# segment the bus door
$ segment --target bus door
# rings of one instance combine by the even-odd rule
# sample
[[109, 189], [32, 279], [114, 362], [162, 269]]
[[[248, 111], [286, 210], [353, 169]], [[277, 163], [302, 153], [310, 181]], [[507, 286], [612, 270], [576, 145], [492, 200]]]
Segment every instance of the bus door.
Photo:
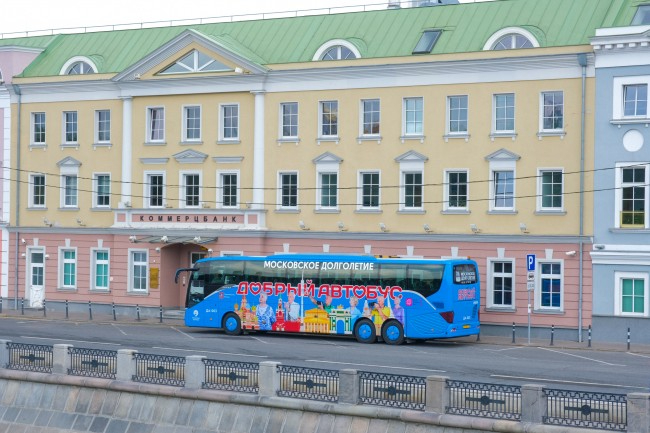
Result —
[[453, 264], [452, 275], [452, 283], [454, 288], [455, 300], [455, 322], [464, 327], [469, 328], [470, 323], [477, 323], [480, 297], [480, 291], [477, 267], [471, 263], [462, 263], [460, 264]]

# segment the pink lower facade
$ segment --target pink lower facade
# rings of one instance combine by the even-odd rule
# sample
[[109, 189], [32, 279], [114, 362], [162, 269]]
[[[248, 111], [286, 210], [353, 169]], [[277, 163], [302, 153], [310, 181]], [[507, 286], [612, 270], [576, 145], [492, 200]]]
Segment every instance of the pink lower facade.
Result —
[[[182, 278], [177, 284], [174, 279], [176, 269], [190, 267], [193, 261], [207, 256], [238, 255], [266, 256], [281, 253], [339, 253], [430, 258], [468, 257], [478, 262], [481, 280], [481, 323], [498, 325], [527, 324], [529, 303], [532, 326], [578, 329], [581, 317], [583, 329], [591, 325], [592, 279], [590, 256], [591, 245], [575, 237], [554, 239], [513, 236], [492, 237], [484, 235], [458, 237], [429, 235], [425, 236], [389, 235], [385, 237], [360, 233], [302, 233], [253, 231], [244, 233], [186, 231], [182, 232], [111, 233], [76, 230], [72, 232], [9, 232], [7, 256], [8, 275], [12, 276], [2, 288], [3, 297], [10, 299], [25, 299], [25, 305], [37, 308], [42, 306], [42, 300], [100, 304], [108, 304], [183, 309], [186, 283]], [[537, 261], [533, 291], [527, 290], [534, 277], [527, 269], [528, 254], [535, 254]], [[550, 281], [558, 290], [549, 309], [548, 298], [542, 299], [542, 285], [548, 289]]]

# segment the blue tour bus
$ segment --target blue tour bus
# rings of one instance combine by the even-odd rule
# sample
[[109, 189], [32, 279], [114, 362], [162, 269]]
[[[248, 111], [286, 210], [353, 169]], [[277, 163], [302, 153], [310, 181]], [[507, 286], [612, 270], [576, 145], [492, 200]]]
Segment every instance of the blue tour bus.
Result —
[[340, 335], [352, 335], [362, 343], [374, 343], [380, 336], [387, 344], [401, 344], [406, 339], [436, 339], [479, 334], [480, 281], [476, 262], [468, 259], [429, 260], [425, 259], [383, 258], [361, 255], [283, 254], [264, 257], [217, 257], [201, 259], [190, 268], [177, 269], [176, 281], [182, 273], [188, 272], [186, 301], [185, 324], [190, 327], [222, 328], [227, 334], [236, 335], [246, 331], [266, 331]]

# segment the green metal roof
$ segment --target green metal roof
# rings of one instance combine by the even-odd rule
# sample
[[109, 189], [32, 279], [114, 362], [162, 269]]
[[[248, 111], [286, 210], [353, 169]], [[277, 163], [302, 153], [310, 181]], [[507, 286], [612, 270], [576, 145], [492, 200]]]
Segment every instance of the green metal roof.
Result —
[[594, 34], [596, 28], [629, 25], [638, 5], [643, 0], [496, 0], [485, 2], [323, 15], [157, 28], [113, 31], [32, 38], [0, 40], [0, 45], [42, 46], [46, 50], [23, 72], [22, 77], [32, 77], [58, 75], [63, 64], [73, 56], [86, 56], [92, 59], [101, 59], [98, 65], [99, 73], [118, 73], [137, 62], [189, 28], [193, 29], [209, 37], [242, 56], [264, 65], [305, 62], [310, 62], [318, 48], [331, 39], [344, 39], [354, 44], [365, 58], [400, 57], [413, 57], [412, 52], [424, 29], [443, 29], [442, 33], [431, 54], [461, 53], [481, 51], [488, 38], [498, 30], [508, 27], [523, 27], [536, 36], [542, 47], [585, 45]]

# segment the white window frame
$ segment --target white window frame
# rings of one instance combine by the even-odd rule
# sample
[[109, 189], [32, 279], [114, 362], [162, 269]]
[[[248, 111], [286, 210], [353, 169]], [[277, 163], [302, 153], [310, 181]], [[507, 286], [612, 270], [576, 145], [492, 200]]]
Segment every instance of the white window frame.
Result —
[[[241, 186], [240, 184], [241, 178], [239, 170], [218, 170], [217, 173], [217, 207], [223, 209], [238, 209], [240, 206], [240, 190]], [[237, 204], [226, 206], [224, 203], [224, 177], [232, 175], [236, 176], [236, 182], [237, 182], [235, 198]]]
[[[94, 140], [95, 144], [110, 144], [111, 140], [111, 110], [107, 109], [101, 110], [95, 110], [95, 117], [94, 115], [95, 123]], [[108, 119], [101, 120], [101, 113], [108, 113]], [[103, 132], [108, 134], [108, 139], [101, 139], [100, 136]], [[108, 130], [102, 129], [102, 124], [107, 122]]]
[[[45, 112], [32, 112], [30, 118], [30, 144], [34, 146], [45, 146], [47, 137], [47, 116]], [[36, 118], [41, 116], [40, 115], [44, 116], [42, 121], [43, 129], [42, 136], [43, 134], [43, 141], [35, 141], [36, 135], [36, 124], [37, 126]], [[42, 122], [38, 122], [39, 126]]]
[[[166, 111], [164, 106], [147, 106], [146, 109], [146, 132], [145, 143], [154, 144], [164, 144], [166, 138], [165, 111]], [[162, 117], [159, 121], [161, 123], [160, 128], [155, 128], [156, 131], [161, 130], [161, 137], [152, 138], [152, 135], [154, 131], [153, 119], [152, 115], [154, 111], [161, 113]]]
[[[516, 127], [516, 98], [515, 93], [510, 92], [508, 93], [501, 93], [493, 94], [493, 103], [492, 130], [494, 134], [514, 134]], [[512, 129], [503, 128], [505, 129], [499, 129], [497, 122], [503, 120], [507, 123], [510, 118], [507, 116], [507, 111], [510, 106], [507, 105], [507, 101], [505, 107], [499, 107], [497, 105], [497, 101], [498, 97], [512, 97], [512, 107], [513, 112], [512, 119]], [[502, 119], [498, 116], [499, 109], [505, 109], [506, 113], [506, 116]]]
[[[134, 249], [128, 248], [128, 293], [135, 293], [148, 294], [150, 285], [149, 276], [149, 251], [146, 249]], [[146, 289], [136, 289], [134, 286], [134, 282], [135, 274], [134, 270], [136, 265], [143, 266], [144, 263], [145, 269], [145, 281]], [[135, 254], [144, 254], [145, 258], [145, 261], [135, 261]]]
[[484, 45], [483, 50], [485, 51], [489, 50], [493, 50], [496, 43], [506, 35], [519, 35], [524, 37], [530, 41], [534, 48], [540, 47], [536, 37], [529, 31], [519, 27], [506, 27], [508, 28], [503, 28], [491, 35]]
[[[76, 290], [78, 286], [78, 265], [79, 265], [77, 248], [73, 247], [66, 246], [66, 247], [58, 247], [59, 262], [59, 266], [58, 287], [62, 289], [71, 290]], [[72, 264], [74, 267], [74, 284], [70, 285], [65, 285], [65, 268], [66, 264]], [[65, 252], [70, 252], [74, 253], [74, 259], [65, 259]]]
[[[443, 193], [443, 211], [460, 212], [469, 212], [469, 198], [470, 184], [469, 169], [465, 168], [461, 168], [455, 169], [451, 168], [445, 170], [444, 173], [443, 186], [444, 184]], [[466, 206], [463, 207], [459, 206], [450, 206], [450, 188], [451, 186], [450, 175], [454, 173], [466, 173]]]
[[[318, 108], [318, 137], [322, 139], [338, 139], [340, 130], [340, 115], [339, 104], [338, 100], [323, 100], [319, 101]], [[324, 134], [324, 104], [335, 104], [336, 110], [336, 119], [335, 123], [330, 123], [330, 128], [336, 128], [336, 134]]]
[[[628, 272], [614, 271], [615, 285], [614, 313], [616, 316], [631, 317], [650, 317], [650, 289], [648, 288], [649, 278], [649, 274], [642, 272]], [[622, 312], [622, 282], [626, 279], [635, 279], [644, 281], [644, 313]]]
[[645, 84], [648, 86], [649, 94], [649, 100], [650, 98], [650, 75], [646, 75], [642, 76], [633, 76], [613, 77], [612, 100], [613, 105], [612, 110], [613, 120], [636, 119], [646, 119], [650, 117], [650, 101], [648, 102], [648, 106], [646, 108], [646, 116], [625, 116], [624, 105], [624, 88], [628, 85]]
[[[299, 205], [299, 172], [297, 171], [287, 170], [289, 171], [279, 171], [278, 174], [277, 205], [277, 209], [281, 209], [292, 210], [298, 209]], [[296, 186], [295, 184], [296, 192], [296, 206], [287, 206], [283, 205], [283, 197], [284, 199], [283, 190], [284, 187], [283, 178], [284, 175], [294, 175], [296, 178]]]
[[[77, 174], [73, 173], [63, 173], [60, 175], [61, 187], [61, 193], [60, 202], [61, 208], [69, 208], [79, 209], [79, 178]], [[70, 197], [74, 197], [74, 204], [67, 204], [66, 202], [67, 194], [66, 190], [68, 185], [66, 180], [74, 178], [76, 183], [74, 190], [74, 196], [71, 195]]]
[[342, 46], [348, 49], [353, 53], [356, 58], [361, 58], [360, 52], [356, 46], [348, 41], [343, 39], [335, 39], [328, 41], [319, 47], [315, 53], [312, 59], [314, 61], [318, 61], [322, 60], [323, 55], [330, 49], [338, 46]]
[[[199, 104], [190, 104], [182, 106], [182, 143], [192, 143], [194, 144], [202, 142], [202, 117], [202, 106]], [[190, 128], [188, 127], [189, 113], [190, 109], [198, 109], [198, 138], [192, 137], [193, 138], [188, 137]]]
[[[340, 203], [339, 196], [339, 192], [340, 176], [338, 171], [324, 170], [319, 170], [317, 174], [317, 206], [316, 206], [318, 210], [339, 210]], [[327, 206], [323, 205], [322, 200], [323, 196], [322, 192], [323, 184], [323, 175], [336, 175], [336, 181], [335, 206]]]
[[[424, 97], [404, 97], [402, 103], [402, 136], [407, 137], [422, 137], [424, 133]], [[409, 112], [408, 108], [407, 108], [409, 101], [421, 101], [421, 110], [409, 110], [415, 113], [420, 113], [420, 120], [411, 123], [416, 126], [416, 132], [409, 132], [408, 127], [407, 112]], [[417, 125], [419, 125], [420, 132], [417, 131]]]
[[[489, 208], [489, 212], [513, 212], [516, 208], [516, 171], [514, 161], [490, 161], [490, 176], [488, 184], [489, 188], [489, 197], [490, 201]], [[495, 172], [512, 172], [513, 178], [512, 206], [496, 206], [495, 201], [496, 195]]]
[[[77, 145], [79, 142], [79, 115], [78, 111], [74, 110], [67, 110], [62, 112], [62, 143], [66, 145]], [[74, 134], [73, 140], [68, 140], [68, 134]], [[69, 133], [68, 128], [70, 124], [72, 128]], [[72, 117], [69, 122], [68, 116]]]
[[[360, 129], [359, 132], [359, 136], [364, 137], [379, 137], [381, 133], [381, 102], [379, 98], [369, 98], [360, 100], [360, 106], [359, 111], [360, 115], [359, 124]], [[365, 132], [366, 121], [365, 123], [366, 112], [372, 116], [373, 113], [377, 113], [377, 121], [375, 122], [372, 120], [368, 123], [372, 128], [376, 122], [377, 128], [377, 132]], [[367, 112], [365, 109], [365, 102], [372, 103], [377, 103], [377, 111], [372, 110]]]
[[[146, 171], [142, 174], [144, 175], [143, 188], [143, 202], [144, 208], [149, 208], [158, 209], [166, 207], [167, 202], [166, 197], [166, 171]], [[155, 206], [151, 204], [151, 176], [162, 176], [162, 204], [159, 206]]]
[[[541, 311], [556, 311], [560, 312], [564, 311], [565, 293], [564, 275], [565, 271], [564, 261], [555, 259], [538, 259], [536, 265], [537, 272], [535, 276], [536, 280], [535, 301], [535, 309]], [[559, 278], [560, 282], [560, 303], [559, 307], [545, 306], [541, 306], [542, 286], [542, 280], [545, 275], [553, 275], [555, 278], [555, 274], [542, 274], [542, 264], [560, 264], [560, 270]]]
[[[110, 173], [100, 172], [102, 173], [93, 173], [93, 207], [98, 208], [109, 209], [111, 205], [111, 196], [112, 198], [111, 191], [112, 181]], [[99, 176], [108, 176], [109, 183], [108, 184], [108, 205], [101, 205], [98, 203], [100, 195], [99, 192]]]
[[[110, 249], [106, 248], [91, 248], [90, 251], [91, 256], [90, 283], [89, 287], [91, 291], [106, 292], [110, 291], [111, 272], [110, 265], [111, 254], [110, 253]], [[107, 266], [107, 287], [97, 286], [96, 282], [97, 272], [97, 266], [101, 264]], [[105, 260], [98, 261], [97, 254], [99, 253], [107, 253], [108, 258]]]
[[[446, 127], [446, 134], [452, 136], [456, 135], [461, 136], [467, 136], [469, 132], [469, 95], [449, 95], [446, 99], [447, 103], [446, 112], [447, 116]], [[462, 122], [462, 120], [458, 121], [452, 119], [452, 106], [451, 102], [452, 98], [464, 98], [467, 107], [456, 109], [460, 112], [465, 111], [465, 116], [464, 120], [465, 124], [465, 129], [463, 130], [452, 131], [451, 124], [452, 121], [457, 122]]]
[[[564, 212], [565, 208], [565, 197], [564, 193], [565, 189], [565, 180], [564, 169], [560, 167], [543, 167], [538, 168], [537, 185], [537, 211], [544, 212]], [[543, 200], [544, 196], [543, 191], [543, 174], [546, 172], [560, 172], [562, 177], [561, 190], [560, 195], [562, 203], [561, 207], [545, 207], [543, 204]]]
[[645, 169], [645, 203], [644, 228], [650, 227], [650, 185], [650, 162], [621, 162], [616, 163], [615, 180], [615, 203], [614, 228], [622, 228], [621, 221], [621, 217], [623, 209], [622, 203], [623, 193], [623, 168], [630, 168], [639, 167]]
[[[219, 142], [239, 142], [240, 138], [240, 132], [241, 126], [240, 117], [240, 107], [239, 103], [223, 103], [219, 105], [219, 119], [220, 123], [219, 132]], [[232, 108], [236, 108], [236, 116], [234, 116], [236, 119], [236, 135], [231, 137], [226, 137], [225, 131], [226, 129], [226, 108]], [[228, 127], [232, 129], [232, 126]]]
[[[179, 183], [180, 187], [179, 202], [179, 208], [188, 208], [190, 209], [195, 208], [199, 208], [202, 206], [203, 202], [202, 196], [203, 192], [203, 183], [202, 179], [203, 177], [201, 171], [179, 171]], [[186, 205], [187, 192], [186, 190], [187, 186], [186, 182], [187, 176], [194, 176], [194, 175], [198, 176], [198, 201], [197, 205]]]
[[[514, 258], [500, 258], [492, 257], [487, 259], [487, 263], [488, 279], [487, 284], [486, 307], [491, 308], [505, 309], [514, 311], [516, 304], [516, 264]], [[498, 276], [506, 277], [509, 275], [512, 283], [511, 296], [511, 304], [494, 304], [494, 298], [495, 289], [494, 282], [494, 278]], [[494, 263], [510, 263], [512, 267], [511, 273], [502, 272], [497, 274], [494, 270]]]
[[[279, 137], [286, 140], [297, 139], [299, 135], [299, 102], [282, 102], [279, 106]], [[295, 125], [291, 122], [287, 125], [291, 131], [294, 126], [297, 134], [293, 134], [285, 135], [284, 132], [285, 123], [284, 112], [284, 108], [289, 106], [295, 106], [296, 110], [295, 114], [289, 114], [289, 119], [293, 119], [295, 116]]]
[[[357, 198], [357, 210], [368, 211], [377, 211], [381, 209], [381, 170], [375, 170], [369, 169], [367, 170], [359, 170], [357, 178], [358, 179]], [[364, 206], [364, 186], [363, 177], [368, 174], [373, 175], [377, 175], [377, 189], [378, 187], [377, 196], [377, 206]]]
[[[31, 173], [29, 176], [29, 208], [46, 208], [47, 198], [47, 176], [42, 173]], [[36, 198], [35, 190], [36, 186], [33, 180], [37, 177], [41, 177], [43, 180], [43, 186], [42, 184], [43, 192], [42, 196], [43, 198], [43, 204], [35, 204], [35, 196]]]
[[[539, 109], [539, 131], [543, 133], [559, 133], [564, 132], [566, 124], [566, 103], [565, 92], [562, 90], [549, 90], [540, 92]], [[544, 96], [550, 93], [562, 93], [562, 128], [544, 128], [545, 110], [544, 100]]]
[[[400, 196], [399, 211], [422, 211], [424, 208], [424, 171], [415, 169], [409, 169], [407, 170], [400, 170]], [[422, 180], [420, 184], [421, 191], [420, 196], [421, 206], [406, 206], [406, 176], [415, 174], [419, 174]]]
[[[623, 86], [623, 116], [626, 118], [646, 118], [648, 114], [648, 83], [634, 83], [632, 84], [627, 84]], [[636, 114], [637, 108], [638, 103], [635, 103], [635, 114], [625, 114], [625, 103], [627, 102], [625, 98], [626, 94], [625, 90], [627, 87], [631, 87], [633, 86], [645, 86], [646, 91], [645, 110], [645, 114]], [[637, 99], [635, 99], [635, 102], [641, 102]]]

